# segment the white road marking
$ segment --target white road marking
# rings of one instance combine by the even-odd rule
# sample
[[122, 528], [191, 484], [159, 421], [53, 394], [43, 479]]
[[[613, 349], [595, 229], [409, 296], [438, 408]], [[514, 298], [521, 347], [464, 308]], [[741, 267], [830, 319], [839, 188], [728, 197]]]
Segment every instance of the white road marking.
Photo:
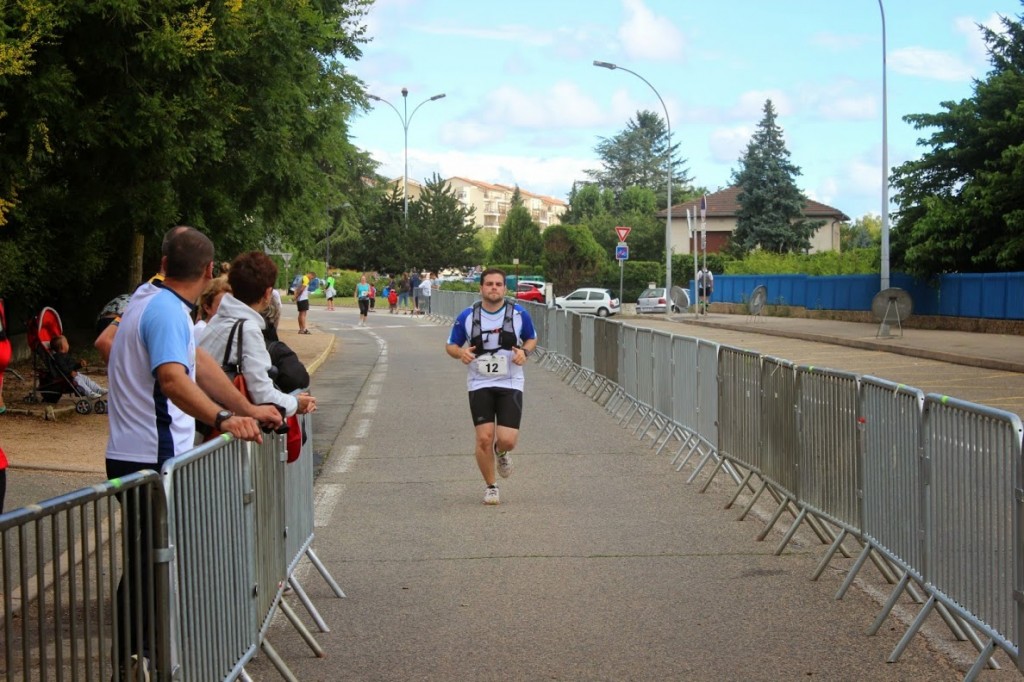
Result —
[[327, 527], [344, 490], [344, 484], [321, 484], [314, 487], [314, 528], [320, 528]]
[[328, 461], [328, 473], [335, 474], [345, 473], [349, 468], [355, 458], [357, 458], [361, 449], [361, 445], [349, 445], [338, 455], [330, 457]]
[[355, 438], [359, 439], [363, 439], [367, 437], [369, 433], [370, 428], [372, 424], [372, 420], [368, 419], [362, 419], [358, 424], [355, 435]]

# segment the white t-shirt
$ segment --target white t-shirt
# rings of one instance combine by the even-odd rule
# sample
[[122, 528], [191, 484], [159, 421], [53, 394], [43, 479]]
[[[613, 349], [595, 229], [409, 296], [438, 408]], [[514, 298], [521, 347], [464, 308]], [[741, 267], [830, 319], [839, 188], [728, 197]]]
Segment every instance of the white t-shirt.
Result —
[[[480, 372], [476, 362], [470, 363], [467, 380], [467, 389], [471, 391], [489, 387], [512, 388], [520, 391], [524, 389], [525, 377], [524, 368], [511, 362], [514, 351], [499, 349], [500, 332], [504, 323], [505, 306], [492, 314], [481, 308], [481, 332], [484, 349], [484, 353], [505, 356], [508, 370], [508, 376], [488, 376]], [[471, 341], [472, 327], [472, 307], [466, 309], [456, 318], [447, 342], [461, 347]], [[536, 338], [536, 332], [529, 314], [520, 306], [508, 301], [504, 305], [514, 305], [513, 325], [517, 338], [517, 346], [527, 340]]]
[[158, 466], [171, 457], [184, 453], [194, 446], [195, 420], [180, 409], [163, 394], [156, 378], [156, 371], [159, 366], [169, 363], [182, 364], [191, 380], [195, 381], [196, 362], [196, 347], [190, 314], [192, 306], [170, 289], [147, 282], [138, 288], [132, 296], [123, 316], [111, 350], [108, 371], [110, 388], [109, 399], [109, 436], [106, 457], [110, 459]]
[[419, 286], [420, 291], [420, 295], [424, 297], [430, 297], [432, 292], [431, 290], [432, 288], [433, 280], [428, 279], [424, 279]]

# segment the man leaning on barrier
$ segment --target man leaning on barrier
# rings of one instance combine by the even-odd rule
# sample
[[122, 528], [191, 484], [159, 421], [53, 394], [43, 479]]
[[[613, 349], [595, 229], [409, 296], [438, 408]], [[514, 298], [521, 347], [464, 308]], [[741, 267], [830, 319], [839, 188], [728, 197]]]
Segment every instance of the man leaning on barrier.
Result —
[[[240, 439], [261, 442], [261, 424], [276, 429], [283, 419], [275, 406], [253, 406], [230, 381], [214, 358], [195, 345], [191, 313], [195, 302], [213, 275], [214, 246], [208, 237], [193, 228], [178, 228], [169, 233], [160, 267], [166, 278], [139, 286], [126, 307], [111, 349], [108, 370], [110, 388], [109, 415], [110, 434], [106, 452], [106, 474], [111, 480], [145, 469], [159, 470], [164, 462], [193, 448], [196, 419]], [[152, 517], [134, 490], [123, 496], [123, 528], [128, 549], [123, 574], [118, 586], [115, 619], [119, 639], [115, 645], [115, 669], [145, 678], [146, 674], [132, 668], [146, 669], [151, 643], [149, 604], [153, 598], [150, 551], [152, 543], [147, 522]], [[116, 623], [128, 613], [128, 622]]]

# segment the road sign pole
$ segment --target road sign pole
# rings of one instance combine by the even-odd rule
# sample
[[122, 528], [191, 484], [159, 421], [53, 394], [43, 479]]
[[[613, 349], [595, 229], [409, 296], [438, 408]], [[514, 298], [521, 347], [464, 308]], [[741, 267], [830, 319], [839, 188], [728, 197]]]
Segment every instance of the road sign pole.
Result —
[[620, 294], [619, 299], [620, 309], [624, 305], [623, 294], [624, 270], [624, 262], [626, 261], [619, 259], [620, 267]]

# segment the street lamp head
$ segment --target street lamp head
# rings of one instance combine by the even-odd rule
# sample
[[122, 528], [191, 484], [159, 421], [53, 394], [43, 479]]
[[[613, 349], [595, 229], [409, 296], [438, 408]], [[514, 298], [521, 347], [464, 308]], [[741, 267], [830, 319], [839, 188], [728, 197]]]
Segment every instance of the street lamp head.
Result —
[[593, 65], [598, 67], [605, 68], [610, 70], [614, 70], [618, 68], [615, 64], [603, 61], [593, 60]]
[[379, 97], [375, 95], [367, 93], [367, 98], [374, 101], [384, 101]]
[[446, 94], [442, 93], [431, 97], [429, 101], [435, 101], [443, 98], [446, 97]]
[[402, 95], [404, 98], [407, 97], [408, 93], [408, 89], [405, 87], [403, 87], [401, 91]]

